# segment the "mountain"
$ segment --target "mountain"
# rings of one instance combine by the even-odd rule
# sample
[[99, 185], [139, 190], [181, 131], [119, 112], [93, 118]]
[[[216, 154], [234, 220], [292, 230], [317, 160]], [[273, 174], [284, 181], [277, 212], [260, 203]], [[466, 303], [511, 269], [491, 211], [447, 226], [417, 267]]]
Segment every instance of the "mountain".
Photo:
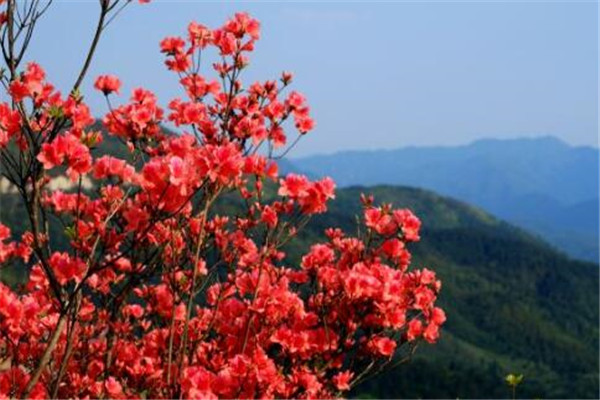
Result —
[[537, 238], [470, 205], [423, 190], [403, 187], [378, 186], [369, 188], [353, 187], [339, 190], [329, 212], [313, 220], [291, 252], [297, 257], [305, 247], [319, 239], [324, 228], [328, 226], [342, 227], [346, 232], [355, 232], [355, 215], [360, 213], [359, 196], [361, 192], [374, 193], [376, 201], [391, 202], [396, 206], [411, 208], [422, 220], [422, 240], [412, 246], [413, 265], [433, 267], [444, 284], [439, 301], [449, 316], [440, 342], [434, 346], [422, 345], [411, 362], [381, 376], [357, 389], [354, 395], [360, 397], [367, 395], [377, 398], [505, 398], [510, 394], [502, 378], [510, 372], [524, 373], [525, 380], [516, 393], [522, 398], [597, 398], [599, 389], [598, 341], [599, 337], [599, 272], [596, 264], [572, 260]]
[[552, 136], [532, 139], [497, 140], [493, 139], [481, 140], [465, 146], [451, 147], [410, 147], [394, 150], [366, 151], [354, 151], [295, 159], [291, 162], [299, 169], [316, 176], [328, 175], [334, 178], [339, 186], [388, 184], [414, 186], [433, 190], [438, 193], [454, 197], [478, 206], [495, 215], [538, 234], [573, 257], [594, 261], [598, 261], [599, 253], [598, 197], [599, 185], [599, 150], [588, 147], [572, 147]]

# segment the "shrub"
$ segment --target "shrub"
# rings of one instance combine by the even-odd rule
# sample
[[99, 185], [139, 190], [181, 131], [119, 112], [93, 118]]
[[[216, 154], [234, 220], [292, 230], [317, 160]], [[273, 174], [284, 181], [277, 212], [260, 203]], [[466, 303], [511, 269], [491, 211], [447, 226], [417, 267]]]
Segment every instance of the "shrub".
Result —
[[[99, 27], [86, 61], [69, 95], [64, 97], [47, 81], [42, 67], [31, 62], [21, 71], [20, 64], [27, 42], [19, 39], [43, 14], [35, 0], [28, 15], [17, 15], [15, 1], [8, 1], [0, 20], [6, 68], [0, 78], [11, 100], [0, 104], [0, 146], [3, 175], [15, 186], [28, 213], [29, 230], [19, 239], [13, 238], [8, 228], [0, 224], [0, 264], [23, 262], [31, 270], [26, 284], [16, 289], [0, 284], [0, 397], [65, 398], [245, 398], [264, 397], [293, 398], [338, 397], [382, 369], [407, 360], [421, 340], [436, 342], [445, 314], [434, 305], [441, 284], [430, 269], [409, 270], [410, 254], [405, 244], [419, 240], [420, 221], [408, 210], [374, 205], [372, 197], [363, 196], [364, 224], [355, 237], [329, 228], [326, 243], [314, 244], [299, 266], [288, 265], [282, 248], [307, 223], [311, 215], [326, 212], [328, 200], [334, 198], [334, 182], [329, 178], [313, 181], [296, 174], [278, 177], [277, 160], [314, 127], [304, 95], [288, 90], [293, 74], [283, 73], [278, 81], [257, 82], [244, 89], [240, 78], [260, 33], [259, 21], [241, 12], [214, 31], [193, 21], [188, 27], [187, 38], [168, 37], [159, 44], [168, 68], [176, 74], [185, 96], [171, 101], [164, 111], [152, 92], [138, 87], [125, 104], [113, 108], [109, 98], [120, 91], [120, 79], [109, 74], [96, 78], [95, 88], [106, 97], [109, 110], [103, 120], [104, 129], [127, 145], [131, 156], [125, 159], [95, 153], [104, 133], [91, 129], [94, 120], [79, 91], [100, 34], [118, 11], [117, 1], [102, 0]], [[215, 80], [200, 74], [200, 56], [211, 46], [221, 57], [213, 65]], [[52, 217], [62, 221], [67, 251], [56, 251], [48, 226]], [[237, 211], [227, 215], [214, 213], [214, 205], [224, 196], [237, 199]], [[73, 183], [72, 190], [51, 189], [50, 180], [65, 174]], [[289, 146], [286, 125], [294, 125], [298, 134]], [[162, 127], [168, 120], [180, 133], [167, 135]]]

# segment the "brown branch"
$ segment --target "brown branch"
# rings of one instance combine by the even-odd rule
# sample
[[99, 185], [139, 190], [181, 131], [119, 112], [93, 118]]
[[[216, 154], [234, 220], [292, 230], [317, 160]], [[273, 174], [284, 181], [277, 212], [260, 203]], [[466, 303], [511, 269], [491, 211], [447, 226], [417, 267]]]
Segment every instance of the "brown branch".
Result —
[[77, 319], [77, 315], [80, 309], [82, 296], [80, 292], [76, 299], [76, 305], [72, 308], [70, 326], [68, 327], [67, 340], [67, 345], [62, 359], [60, 365], [57, 377], [56, 377], [53, 388], [51, 398], [57, 398], [59, 387], [63, 376], [66, 371], [68, 363], [73, 351], [74, 337], [74, 333], [76, 329]]
[[95, 33], [87, 55], [82, 68], [78, 77], [73, 87], [72, 92], [76, 92], [80, 85], [81, 85], [93, 58], [95, 51], [100, 39], [103, 29], [106, 16], [108, 12], [108, 1], [104, 0], [100, 0], [101, 9]]
[[53, 351], [56, 346], [64, 328], [65, 324], [67, 320], [67, 314], [63, 312], [60, 316], [49, 342], [37, 366], [31, 376], [31, 378], [27, 384], [21, 398], [28, 398], [33, 388], [37, 383], [43, 371], [47, 365], [50, 360]]
[[178, 365], [178, 373], [181, 373], [184, 357], [187, 350], [188, 333], [189, 325], [189, 321], [191, 318], [192, 305], [194, 297], [194, 293], [198, 272], [197, 265], [199, 261], [200, 251], [204, 240], [206, 219], [207, 219], [208, 212], [211, 205], [221, 192], [223, 188], [218, 188], [212, 197], [206, 200], [206, 204], [202, 213], [201, 230], [199, 234], [197, 247], [193, 265], [192, 280], [190, 290], [190, 295], [187, 303], [186, 316], [184, 324], [184, 328], [180, 350]]

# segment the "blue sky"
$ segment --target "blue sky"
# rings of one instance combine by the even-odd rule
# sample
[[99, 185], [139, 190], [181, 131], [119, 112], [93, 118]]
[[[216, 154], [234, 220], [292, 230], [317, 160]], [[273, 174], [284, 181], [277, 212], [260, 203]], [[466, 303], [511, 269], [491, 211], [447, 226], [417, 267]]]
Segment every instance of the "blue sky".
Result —
[[[262, 21], [262, 35], [246, 75], [241, 78], [247, 83], [277, 77], [282, 70], [292, 70], [296, 77], [294, 87], [307, 95], [318, 127], [292, 152], [291, 157], [351, 149], [393, 148], [414, 145], [456, 145], [487, 137], [508, 138], [525, 136], [554, 135], [572, 144], [598, 146], [598, 5], [594, 2], [340, 2], [245, 2], [155, 1], [145, 6], [132, 5], [113, 22], [103, 38], [84, 90], [95, 114], [103, 115], [106, 109], [100, 95], [91, 89], [92, 77], [102, 73], [115, 73], [125, 82], [124, 95], [134, 87], [143, 86], [156, 91], [164, 106], [173, 97], [181, 95], [174, 75], [163, 68], [163, 57], [158, 51], [158, 42], [167, 35], [183, 34], [191, 19], [217, 28], [234, 11], [248, 11]], [[57, 1], [41, 22], [28, 56], [46, 67], [50, 79], [64, 90], [71, 84], [91, 38], [97, 11], [97, 1]]]

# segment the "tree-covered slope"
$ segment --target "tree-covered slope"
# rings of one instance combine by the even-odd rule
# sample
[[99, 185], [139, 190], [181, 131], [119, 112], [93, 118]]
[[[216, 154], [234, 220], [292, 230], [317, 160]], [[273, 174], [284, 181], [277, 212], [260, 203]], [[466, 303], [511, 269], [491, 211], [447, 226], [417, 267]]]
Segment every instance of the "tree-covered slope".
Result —
[[339, 190], [329, 213], [315, 220], [301, 242], [313, 242], [325, 226], [339, 226], [350, 232], [354, 229], [355, 214], [360, 212], [358, 197], [361, 192], [373, 193], [377, 201], [393, 202], [395, 206], [412, 208], [423, 220], [422, 241], [412, 246], [415, 266], [428, 266], [435, 269], [444, 282], [440, 302], [449, 316], [440, 343], [434, 346], [423, 345], [412, 362], [384, 375], [358, 389], [356, 394], [369, 394], [383, 398], [411, 397], [426, 398], [496, 398], [509, 396], [502, 377], [512, 371], [524, 373], [526, 377], [518, 393], [526, 397], [596, 398], [598, 394], [598, 265], [572, 260], [527, 233], [498, 220], [474, 207], [418, 189], [379, 186], [370, 188], [351, 188]]

